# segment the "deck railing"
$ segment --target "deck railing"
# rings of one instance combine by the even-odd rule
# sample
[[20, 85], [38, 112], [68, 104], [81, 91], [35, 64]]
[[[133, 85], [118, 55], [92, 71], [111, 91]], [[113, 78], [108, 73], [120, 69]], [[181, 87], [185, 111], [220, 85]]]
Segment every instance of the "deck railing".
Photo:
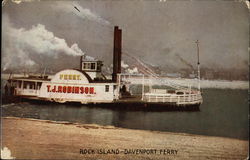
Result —
[[143, 96], [143, 100], [149, 102], [169, 103], [176, 103], [177, 105], [188, 104], [195, 104], [202, 103], [202, 97], [200, 93], [190, 94], [176, 95], [178, 94], [163, 94], [149, 93], [145, 93]]

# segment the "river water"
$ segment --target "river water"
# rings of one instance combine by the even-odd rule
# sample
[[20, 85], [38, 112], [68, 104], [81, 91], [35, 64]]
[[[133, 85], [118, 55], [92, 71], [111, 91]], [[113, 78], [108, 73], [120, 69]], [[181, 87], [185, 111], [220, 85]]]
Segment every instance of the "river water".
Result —
[[88, 107], [83, 105], [78, 106], [67, 104], [37, 104], [26, 102], [2, 105], [2, 116], [10, 116], [31, 118], [60, 121], [65, 121], [91, 124], [110, 125], [118, 127], [134, 129], [146, 130], [163, 131], [183, 133], [228, 137], [248, 140], [248, 90], [232, 89], [205, 89], [203, 92], [204, 103], [200, 106], [200, 111], [194, 112], [180, 112], [176, 111], [168, 112], [131, 111], [123, 111], [93, 107]]

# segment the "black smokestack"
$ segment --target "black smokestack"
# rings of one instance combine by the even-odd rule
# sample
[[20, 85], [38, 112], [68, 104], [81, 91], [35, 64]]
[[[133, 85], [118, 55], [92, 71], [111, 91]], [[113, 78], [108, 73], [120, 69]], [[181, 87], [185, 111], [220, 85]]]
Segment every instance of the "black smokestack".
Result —
[[122, 30], [120, 29], [118, 29], [118, 73], [121, 73], [121, 63], [122, 49]]
[[80, 56], [80, 70], [82, 70], [83, 66], [82, 67], [82, 63], [84, 56], [82, 56], [84, 55]]
[[114, 29], [114, 41], [113, 58], [113, 70], [112, 79], [115, 83], [117, 80], [117, 73], [121, 73], [121, 49], [122, 45], [121, 43], [122, 33], [121, 29], [118, 28], [118, 26], [115, 26]]

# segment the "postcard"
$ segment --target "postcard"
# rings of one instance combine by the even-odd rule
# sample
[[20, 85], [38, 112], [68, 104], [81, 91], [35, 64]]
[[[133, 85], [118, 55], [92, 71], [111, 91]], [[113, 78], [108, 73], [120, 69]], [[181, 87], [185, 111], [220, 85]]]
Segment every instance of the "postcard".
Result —
[[133, 159], [193, 159], [248, 159], [249, 153], [249, 101], [248, 97], [249, 77], [249, 2], [244, 0], [226, 1], [164, 0], [2, 0], [2, 7], [1, 102], [1, 159], [96, 159], [100, 160]]

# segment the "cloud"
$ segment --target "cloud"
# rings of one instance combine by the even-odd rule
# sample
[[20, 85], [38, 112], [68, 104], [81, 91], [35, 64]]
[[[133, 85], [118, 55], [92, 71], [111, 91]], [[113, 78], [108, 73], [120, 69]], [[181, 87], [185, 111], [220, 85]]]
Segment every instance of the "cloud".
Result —
[[246, 0], [245, 3], [248, 9], [250, 9], [250, 4], [248, 0]]
[[10, 22], [7, 16], [5, 14], [3, 17], [3, 47], [4, 45], [3, 52], [4, 52], [3, 57], [3, 70], [10, 68], [14, 68], [19, 66], [23, 66], [30, 67], [37, 64], [37, 60], [31, 57], [44, 56], [55, 58], [60, 54], [64, 54], [72, 56], [77, 56], [84, 55], [83, 51], [82, 51], [75, 42], [72, 46], [69, 46], [63, 38], [58, 38], [51, 32], [46, 29], [44, 25], [40, 24], [34, 25], [30, 29], [20, 28], [15, 28]]

